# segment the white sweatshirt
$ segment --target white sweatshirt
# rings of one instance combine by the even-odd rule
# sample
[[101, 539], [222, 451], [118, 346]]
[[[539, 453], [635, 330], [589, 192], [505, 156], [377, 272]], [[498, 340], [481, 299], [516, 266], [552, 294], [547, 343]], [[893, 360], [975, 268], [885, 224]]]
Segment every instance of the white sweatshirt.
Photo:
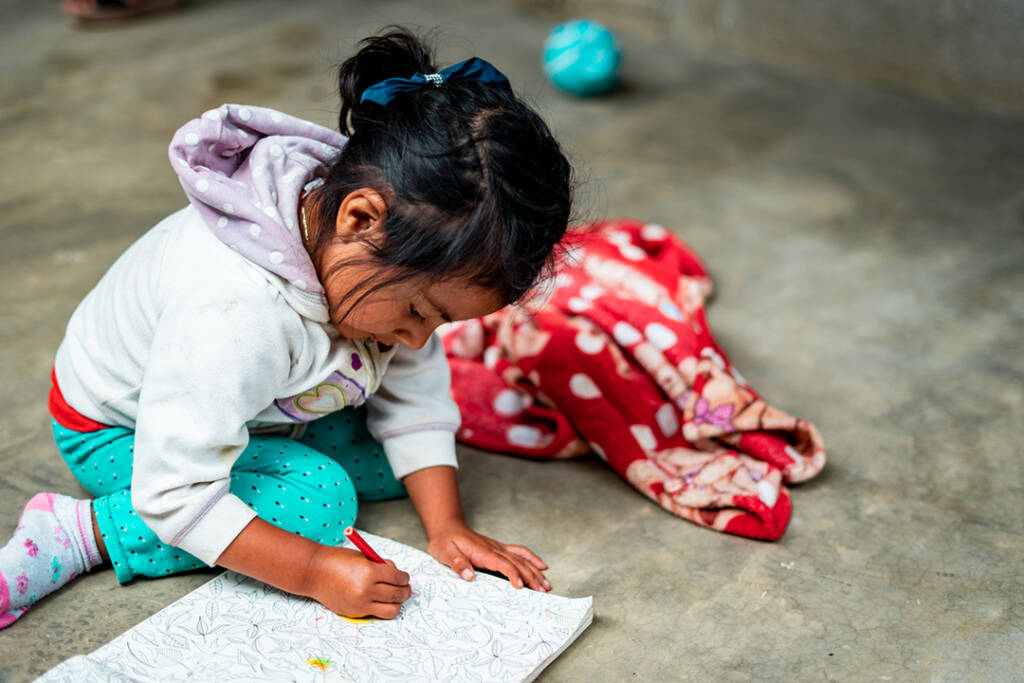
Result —
[[[330, 324], [324, 295], [305, 282], [296, 283], [247, 258], [232, 240], [216, 233], [217, 222], [192, 205], [169, 216], [132, 245], [115, 263], [73, 314], [55, 360], [57, 381], [69, 406], [97, 422], [135, 429], [132, 500], [139, 517], [166, 543], [182, 548], [211, 565], [256, 514], [229, 490], [230, 469], [248, 442], [250, 428], [304, 423], [333, 411], [367, 402], [369, 431], [381, 444], [398, 479], [426, 466], [456, 465], [454, 439], [460, 416], [449, 394], [450, 372], [439, 340], [435, 337], [420, 351], [341, 338]], [[286, 219], [294, 221], [295, 209], [282, 204], [275, 219], [285, 240], [292, 240]], [[303, 184], [310, 176], [296, 173], [292, 181]], [[251, 236], [261, 232], [246, 222]]]

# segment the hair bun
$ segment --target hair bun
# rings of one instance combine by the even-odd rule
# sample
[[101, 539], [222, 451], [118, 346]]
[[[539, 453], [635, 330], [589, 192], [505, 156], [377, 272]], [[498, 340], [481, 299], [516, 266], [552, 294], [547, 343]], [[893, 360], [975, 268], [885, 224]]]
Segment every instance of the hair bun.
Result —
[[349, 136], [362, 124], [379, 120], [383, 113], [383, 108], [374, 102], [360, 103], [362, 93], [371, 86], [391, 77], [410, 77], [416, 73], [432, 73], [436, 71], [428, 48], [418, 37], [403, 27], [393, 26], [380, 35], [366, 38], [359, 42], [361, 47], [358, 53], [343, 62], [339, 68], [338, 78], [341, 107], [339, 115], [339, 130]]

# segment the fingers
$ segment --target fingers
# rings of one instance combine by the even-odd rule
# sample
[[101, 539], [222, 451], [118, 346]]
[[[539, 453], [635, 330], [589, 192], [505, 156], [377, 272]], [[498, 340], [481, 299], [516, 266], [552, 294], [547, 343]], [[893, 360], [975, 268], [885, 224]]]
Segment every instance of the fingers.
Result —
[[528, 548], [518, 545], [505, 545], [506, 550], [528, 561], [539, 570], [543, 570], [548, 568], [548, 565], [538, 556]]
[[524, 574], [529, 575], [523, 570], [527, 567], [524, 563], [513, 556], [495, 554], [491, 556], [490, 561], [484, 564], [487, 568], [501, 573], [506, 576], [511, 584], [516, 588], [521, 588], [527, 583], [524, 579]]
[[512, 555], [513, 562], [516, 562], [525, 581], [528, 586], [535, 591], [544, 592], [550, 590], [550, 585], [540, 570], [531, 563], [522, 559], [517, 555]]
[[400, 604], [411, 597], [411, 588], [408, 586], [398, 586], [378, 583], [369, 591], [368, 596], [375, 603]]
[[465, 580], [470, 581], [474, 578], [475, 574], [472, 564], [468, 558], [460, 552], [456, 551], [451, 555], [447, 564], [460, 576]]
[[373, 603], [371, 613], [372, 615], [386, 620], [394, 619], [399, 613], [401, 608], [401, 604], [383, 603]]
[[401, 586], [409, 586], [409, 574], [397, 568], [392, 560], [387, 560], [384, 564], [374, 563], [373, 568], [374, 570], [373, 577], [376, 582]]

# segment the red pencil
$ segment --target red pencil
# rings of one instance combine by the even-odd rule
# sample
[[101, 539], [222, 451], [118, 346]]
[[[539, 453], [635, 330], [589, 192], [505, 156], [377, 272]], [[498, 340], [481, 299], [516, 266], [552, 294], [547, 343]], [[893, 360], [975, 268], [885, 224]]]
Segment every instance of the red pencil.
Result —
[[344, 530], [344, 534], [362, 553], [366, 557], [372, 561], [379, 563], [385, 563], [384, 559], [380, 557], [358, 533], [351, 525]]

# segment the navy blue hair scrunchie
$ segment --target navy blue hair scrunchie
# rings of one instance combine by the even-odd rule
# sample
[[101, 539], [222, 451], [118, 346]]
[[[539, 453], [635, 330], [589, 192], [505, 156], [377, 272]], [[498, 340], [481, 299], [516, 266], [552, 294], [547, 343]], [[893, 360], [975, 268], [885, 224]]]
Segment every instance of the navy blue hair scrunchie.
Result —
[[371, 101], [384, 106], [399, 94], [418, 90], [430, 85], [439, 87], [448, 80], [457, 80], [476, 81], [512, 90], [508, 79], [490, 63], [477, 57], [473, 57], [433, 74], [416, 73], [410, 78], [395, 77], [384, 80], [369, 87], [361, 94], [360, 103]]

